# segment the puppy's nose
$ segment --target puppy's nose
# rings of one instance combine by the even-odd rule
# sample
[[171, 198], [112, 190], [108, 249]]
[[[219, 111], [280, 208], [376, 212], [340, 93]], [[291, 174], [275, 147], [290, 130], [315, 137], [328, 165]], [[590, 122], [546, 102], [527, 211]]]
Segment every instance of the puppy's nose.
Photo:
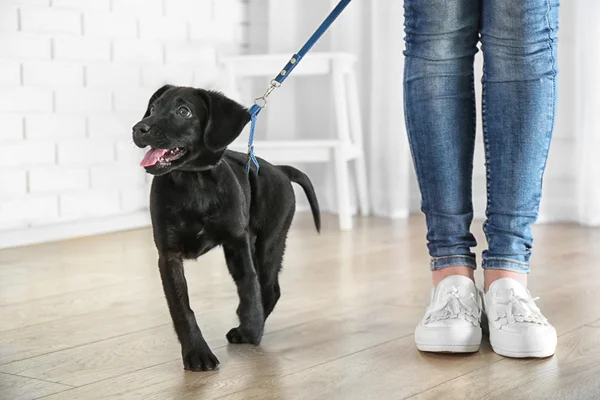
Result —
[[133, 131], [132, 135], [134, 143], [137, 147], [143, 148], [148, 145], [147, 141], [150, 136], [151, 126], [144, 122], [140, 122], [133, 126]]
[[150, 126], [146, 123], [142, 122], [138, 122], [133, 128], [133, 132], [137, 134], [145, 134], [149, 132], [150, 130]]

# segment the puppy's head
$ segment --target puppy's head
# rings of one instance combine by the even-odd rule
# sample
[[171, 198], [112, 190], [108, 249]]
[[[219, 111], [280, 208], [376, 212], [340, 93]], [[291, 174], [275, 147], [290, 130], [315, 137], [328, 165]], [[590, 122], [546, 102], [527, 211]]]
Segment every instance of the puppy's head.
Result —
[[139, 148], [150, 147], [141, 163], [148, 173], [155, 175], [162, 175], [177, 169], [186, 170], [200, 170], [207, 169], [217, 164], [226, 148], [241, 132], [250, 119], [248, 110], [234, 101], [217, 92], [185, 87], [177, 87], [166, 85], [152, 95], [143, 119], [133, 127], [133, 141]]

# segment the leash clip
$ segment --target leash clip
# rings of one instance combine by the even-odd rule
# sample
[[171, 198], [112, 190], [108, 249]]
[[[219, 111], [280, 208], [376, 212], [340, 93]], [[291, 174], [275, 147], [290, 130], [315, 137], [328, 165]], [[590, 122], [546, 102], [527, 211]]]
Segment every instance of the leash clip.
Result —
[[254, 99], [254, 104], [248, 111], [251, 117], [251, 126], [248, 144], [248, 150], [246, 168], [246, 174], [249, 175], [251, 164], [255, 165], [258, 174], [259, 164], [254, 154], [254, 148], [253, 143], [256, 123], [256, 119], [261, 110], [267, 106], [267, 98], [275, 89], [280, 87], [284, 80], [287, 79], [293, 70], [313, 46], [321, 37], [352, 0], [340, 0], [338, 4], [298, 52], [294, 54], [285, 66], [278, 74], [275, 78], [270, 81], [270, 85], [262, 96]]
[[261, 109], [266, 107], [267, 105], [267, 99], [272, 92], [277, 88], [281, 87], [281, 83], [278, 82], [273, 79], [272, 81], [271, 79], [270, 85], [266, 91], [262, 96], [257, 98], [254, 100], [254, 104], [261, 108]]

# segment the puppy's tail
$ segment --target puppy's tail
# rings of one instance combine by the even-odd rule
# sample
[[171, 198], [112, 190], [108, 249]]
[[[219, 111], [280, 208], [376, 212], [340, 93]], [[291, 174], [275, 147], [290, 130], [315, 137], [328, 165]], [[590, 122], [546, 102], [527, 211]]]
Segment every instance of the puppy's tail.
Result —
[[320, 211], [318, 201], [315, 193], [314, 188], [310, 180], [307, 175], [297, 169], [290, 166], [278, 166], [278, 168], [288, 176], [291, 181], [296, 183], [300, 185], [303, 189], [308, 199], [317, 231], [320, 232], [321, 228], [321, 224]]

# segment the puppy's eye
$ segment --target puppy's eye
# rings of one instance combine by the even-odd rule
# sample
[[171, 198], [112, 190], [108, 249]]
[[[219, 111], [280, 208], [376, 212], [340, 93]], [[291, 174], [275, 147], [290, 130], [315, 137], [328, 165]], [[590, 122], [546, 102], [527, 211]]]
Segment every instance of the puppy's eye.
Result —
[[152, 105], [151, 106], [149, 111], [151, 116], [152, 115], [153, 115], [155, 111], [155, 107], [156, 108], [154, 104]]
[[191, 112], [187, 107], [183, 106], [177, 110], [177, 114], [182, 117], [187, 118], [191, 117], [192, 113]]

